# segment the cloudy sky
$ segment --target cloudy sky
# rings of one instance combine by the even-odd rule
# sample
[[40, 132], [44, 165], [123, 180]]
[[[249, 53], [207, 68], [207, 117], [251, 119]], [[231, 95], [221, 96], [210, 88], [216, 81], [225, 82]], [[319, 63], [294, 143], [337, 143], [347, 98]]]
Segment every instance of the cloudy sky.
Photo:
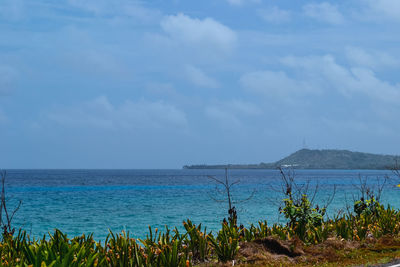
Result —
[[333, 148], [384, 154], [400, 154], [400, 75], [400, 0], [347, 0], [325, 1], [261, 0], [112, 0], [1, 0], [0, 6], [0, 168], [180, 168], [183, 164], [254, 163], [275, 161], [303, 147], [320, 149]]

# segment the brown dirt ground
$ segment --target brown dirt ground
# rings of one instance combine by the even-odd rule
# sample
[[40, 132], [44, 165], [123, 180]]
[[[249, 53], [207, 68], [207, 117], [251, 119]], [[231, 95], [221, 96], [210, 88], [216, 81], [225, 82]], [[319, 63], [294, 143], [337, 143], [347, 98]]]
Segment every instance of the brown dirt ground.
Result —
[[223, 264], [213, 263], [202, 264], [201, 266], [278, 266], [302, 267], [309, 266], [324, 266], [328, 267], [345, 266], [378, 266], [384, 263], [393, 261], [400, 258], [400, 237], [392, 237], [389, 236], [378, 239], [371, 238], [362, 242], [354, 241], [348, 241], [335, 238], [330, 238], [321, 244], [306, 246], [298, 239], [288, 241], [284, 241], [273, 238], [258, 239], [253, 242], [241, 242], [239, 251], [235, 261]]

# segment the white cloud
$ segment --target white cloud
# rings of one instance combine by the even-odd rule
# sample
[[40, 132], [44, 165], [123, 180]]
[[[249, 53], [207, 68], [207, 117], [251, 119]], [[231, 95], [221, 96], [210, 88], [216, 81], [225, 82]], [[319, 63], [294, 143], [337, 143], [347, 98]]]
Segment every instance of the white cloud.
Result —
[[143, 100], [134, 102], [128, 100], [119, 105], [112, 105], [106, 97], [102, 96], [90, 101], [86, 102], [74, 107], [68, 107], [61, 109], [54, 110], [48, 113], [47, 118], [60, 124], [65, 126], [94, 127], [109, 129], [133, 129], [154, 128], [185, 127], [187, 122], [185, 113], [178, 109], [174, 106], [161, 101], [151, 102]]
[[207, 106], [205, 110], [205, 114], [210, 118], [216, 120], [224, 126], [237, 127], [241, 126], [241, 122], [239, 118], [236, 115], [229, 112], [217, 106]]
[[265, 9], [261, 9], [258, 11], [258, 15], [266, 21], [272, 23], [286, 23], [290, 21], [291, 19], [291, 12], [287, 10], [281, 9], [276, 6]]
[[289, 97], [295, 94], [304, 92], [307, 88], [306, 84], [302, 81], [298, 81], [289, 77], [285, 72], [281, 71], [261, 71], [251, 72], [243, 75], [240, 80], [241, 85], [246, 89], [251, 91], [273, 97], [277, 96], [280, 97]]
[[394, 104], [400, 104], [400, 84], [394, 84], [378, 79], [373, 71], [367, 68], [347, 68], [337, 63], [334, 57], [330, 55], [324, 56], [302, 57], [287, 57], [282, 59], [282, 63], [291, 68], [297, 71], [297, 79], [307, 83], [314, 88], [318, 88], [321, 90], [336, 90], [344, 95], [349, 97], [357, 94], [366, 95], [372, 99]]
[[222, 50], [228, 51], [232, 49], [237, 39], [236, 33], [228, 27], [211, 18], [199, 19], [190, 17], [181, 13], [179, 14], [165, 17], [161, 22], [161, 27], [170, 37], [179, 42], [191, 45], [218, 47]]
[[[108, 77], [116, 77], [119, 79], [128, 79], [132, 78], [133, 74], [133, 70], [128, 67], [121, 59], [108, 49], [100, 46], [99, 44], [95, 44], [95, 41], [90, 41], [85, 45], [82, 40], [81, 48], [77, 51], [75, 50], [66, 50], [62, 55], [63, 59], [66, 63], [71, 65], [75, 70], [83, 74], [98, 75], [104, 74]], [[79, 39], [78, 35], [70, 32], [70, 39], [74, 38], [75, 40]]]
[[370, 97], [375, 99], [379, 99], [386, 102], [399, 105], [400, 103], [400, 83], [392, 84], [388, 82], [378, 79], [373, 71], [368, 69], [362, 68], [351, 68], [351, 73], [355, 79], [348, 81], [354, 84], [354, 87], [349, 89], [358, 91], [366, 94]]
[[380, 20], [381, 19], [383, 14], [384, 18], [388, 18], [396, 20], [400, 20], [400, 1], [396, 0], [367, 0], [369, 7], [373, 13], [376, 13]]
[[186, 77], [190, 82], [199, 87], [214, 88], [220, 87], [217, 81], [206, 74], [200, 69], [196, 67], [191, 65], [186, 65], [185, 70]]
[[252, 116], [256, 116], [261, 114], [262, 112], [260, 108], [254, 104], [240, 100], [235, 99], [230, 101], [218, 101], [210, 105], [205, 108], [205, 114], [211, 119], [215, 120], [223, 126], [234, 127], [238, 127], [243, 125], [243, 119], [248, 118]]
[[243, 115], [257, 115], [261, 114], [261, 111], [255, 104], [239, 100], [233, 100], [231, 101], [226, 103], [226, 105], [227, 107], [235, 112], [239, 113]]
[[368, 97], [372, 103], [376, 103], [396, 105], [400, 105], [400, 83], [392, 83], [379, 79], [376, 74], [371, 68], [363, 67], [347, 67], [337, 63], [334, 57], [330, 55], [320, 56], [298, 57], [289, 56], [281, 59], [282, 64], [287, 68], [287, 72], [281, 71], [273, 71], [267, 70], [248, 73], [243, 75], [240, 80], [243, 87], [252, 92], [270, 97], [277, 97], [281, 101], [297, 99], [297, 97], [308, 94], [315, 95], [319, 95], [330, 92], [337, 92], [343, 96], [350, 98]]
[[305, 15], [320, 21], [335, 25], [344, 23], [345, 20], [343, 15], [340, 12], [337, 7], [327, 2], [323, 2], [321, 3], [313, 3], [303, 6], [303, 10]]
[[374, 69], [378, 69], [382, 67], [396, 67], [400, 64], [396, 57], [387, 53], [378, 51], [367, 51], [361, 48], [357, 47], [349, 47], [351, 46], [345, 48], [346, 55], [351, 64], [358, 67], [366, 67]]

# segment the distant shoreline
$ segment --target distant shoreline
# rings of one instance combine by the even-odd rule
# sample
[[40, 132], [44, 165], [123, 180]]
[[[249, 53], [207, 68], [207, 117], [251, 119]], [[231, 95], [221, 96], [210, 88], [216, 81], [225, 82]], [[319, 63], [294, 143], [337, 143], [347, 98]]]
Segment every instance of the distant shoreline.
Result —
[[[260, 167], [256, 168], [252, 167], [238, 167], [231, 165], [216, 166], [212, 165], [200, 166], [194, 165], [186, 166], [186, 165], [182, 167], [182, 169], [193, 170], [209, 169], [216, 170], [230, 169], [235, 170], [276, 170], [279, 166], [278, 166], [271, 168], [266, 168]], [[390, 166], [379, 168], [310, 168], [288, 167], [283, 167], [281, 166], [283, 168], [287, 168], [301, 170], [383, 170], [390, 170], [391, 168]]]
[[189, 165], [183, 166], [183, 169], [254, 169], [275, 169], [279, 167], [285, 168], [302, 169], [312, 169], [321, 170], [325, 169], [344, 170], [352, 170], [356, 169], [365, 170], [384, 170], [396, 168], [399, 156], [391, 155], [383, 155], [359, 152], [354, 152], [346, 150], [318, 150], [302, 149], [278, 161], [271, 163], [247, 164], [225, 164], [209, 165], [205, 164]]

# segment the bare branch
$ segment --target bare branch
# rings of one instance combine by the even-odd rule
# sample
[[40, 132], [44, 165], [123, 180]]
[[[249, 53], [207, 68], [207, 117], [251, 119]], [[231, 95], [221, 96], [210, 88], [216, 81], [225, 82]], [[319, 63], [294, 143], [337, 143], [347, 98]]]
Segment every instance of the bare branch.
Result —
[[[229, 169], [225, 168], [225, 181], [219, 179], [213, 176], [207, 176], [207, 177], [215, 182], [220, 185], [222, 185], [225, 190], [220, 190], [216, 185], [216, 192], [220, 194], [226, 194], [226, 200], [224, 200], [228, 202], [228, 207], [229, 221], [235, 225], [236, 225], [237, 221], [237, 216], [236, 209], [234, 205], [248, 200], [252, 198], [254, 194], [254, 191], [252, 194], [249, 198], [244, 200], [245, 201], [234, 201], [232, 197], [232, 193], [231, 191], [232, 187], [240, 183], [240, 180], [237, 180], [231, 183], [229, 181], [228, 170]], [[224, 202], [214, 197], [210, 194], [209, 193], [210, 198], [217, 202]]]
[[240, 180], [238, 180], [234, 182], [229, 185], [229, 189], [230, 188], [235, 185], [240, 183]]
[[[295, 180], [294, 170], [288, 170], [286, 173], [281, 167], [277, 167], [281, 175], [281, 182], [282, 180], [281, 186], [283, 195], [292, 200], [295, 205], [300, 205], [303, 201], [303, 196], [312, 197], [309, 199], [311, 206], [313, 206], [320, 189], [320, 185], [318, 181], [314, 186], [309, 179], [303, 183], [300, 183]], [[332, 202], [336, 194], [336, 185], [334, 185], [333, 193], [326, 199], [326, 203], [322, 206], [325, 210]], [[282, 205], [282, 202], [279, 203]]]
[[319, 182], [317, 182], [317, 183], [314, 190], [313, 195], [310, 201], [312, 205], [314, 202], [314, 200], [316, 196], [318, 191], [319, 191]]
[[22, 201], [20, 200], [17, 207], [16, 207], [12, 213], [11, 217], [10, 218], [10, 224], [11, 222], [12, 221], [14, 216], [16, 213], [20, 208], [22, 204]]
[[248, 198], [242, 200], [236, 201], [232, 202], [236, 204], [237, 204], [246, 202], [252, 199], [254, 196], [256, 192], [256, 190], [253, 190], [251, 194]]
[[334, 199], [334, 198], [336, 194], [337, 185], [335, 184], [334, 186], [333, 193], [328, 199], [325, 205], [324, 206], [325, 209], [331, 204]]
[[227, 187], [227, 185], [222, 181], [212, 176], [207, 176], [208, 178], [213, 180], [218, 183], [224, 185], [222, 186]]
[[209, 193], [208, 192], [208, 196], [213, 200], [218, 203], [221, 203], [225, 201], [225, 200], [218, 199], [213, 196]]
[[[0, 208], [0, 225], [3, 229], [3, 236], [6, 235], [13, 235], [15, 228], [12, 227], [12, 221], [14, 217], [14, 216], [19, 209], [22, 203], [21, 200], [18, 205], [11, 214], [11, 216], [10, 217], [7, 209], [5, 193], [5, 185], [6, 171], [2, 171], [1, 173], [0, 171], [1, 179], [1, 184], [2, 186], [0, 200], [1, 201]], [[4, 211], [6, 222], [4, 221], [3, 212]]]

